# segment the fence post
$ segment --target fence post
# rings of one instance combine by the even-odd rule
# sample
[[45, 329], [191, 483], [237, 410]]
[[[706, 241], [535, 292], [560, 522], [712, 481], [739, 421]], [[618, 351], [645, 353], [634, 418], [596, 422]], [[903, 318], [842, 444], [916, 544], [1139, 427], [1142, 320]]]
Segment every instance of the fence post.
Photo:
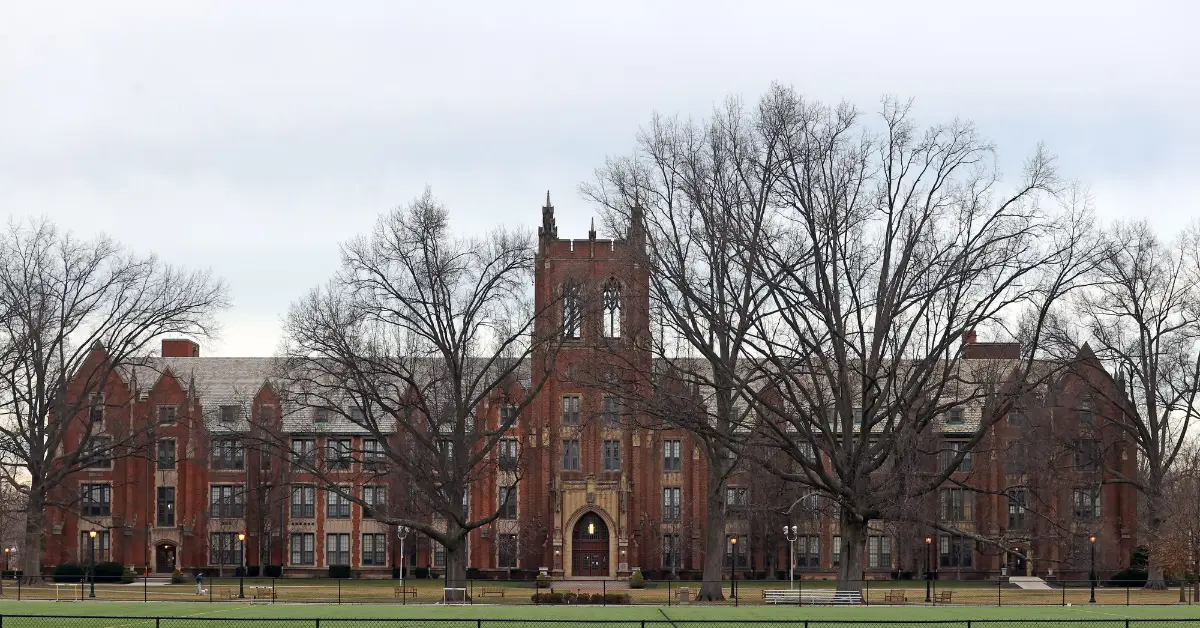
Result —
[[671, 605], [672, 591], [672, 583], [669, 579], [668, 582], [668, 598], [667, 603], [668, 601], [668, 607], [672, 606]]
[[144, 578], [144, 602], [148, 601], [148, 573]]
[[337, 578], [338, 588], [338, 600], [337, 602], [340, 606], [341, 602], [341, 578]]
[[869, 580], [864, 578], [865, 591], [864, 600], [864, 605], [869, 606], [869, 600], [870, 596], [869, 587]]
[[17, 579], [18, 589], [18, 601], [22, 600], [21, 599], [21, 595], [22, 583], [23, 578], [19, 578]]
[[476, 628], [482, 628], [482, 621], [481, 619], [477, 619], [477, 624]]
[[320, 628], [320, 618], [316, 618], [315, 621], [315, 628]]
[[1002, 606], [1002, 598], [1001, 600], [1002, 592], [1002, 581], [998, 579], [997, 586], [997, 607]]
[[276, 593], [276, 579], [272, 577], [272, 588], [271, 601], [273, 605], [275, 603]]
[[1066, 607], [1066, 581], [1061, 582], [1062, 594], [1062, 606]]
[[156, 628], [161, 628], [160, 624], [161, 620], [161, 618], [160, 617], [156, 617], [155, 620], [156, 624]]
[[602, 580], [602, 606], [606, 606], [607, 599], [606, 590], [606, 581]]
[[1128, 607], [1130, 604], [1130, 592], [1131, 588], [1127, 581], [1126, 588], [1126, 603]]
[[210, 600], [210, 604], [213, 600], [213, 592], [215, 588], [216, 579], [215, 577], [211, 583], [210, 581], [209, 591], [208, 589]]

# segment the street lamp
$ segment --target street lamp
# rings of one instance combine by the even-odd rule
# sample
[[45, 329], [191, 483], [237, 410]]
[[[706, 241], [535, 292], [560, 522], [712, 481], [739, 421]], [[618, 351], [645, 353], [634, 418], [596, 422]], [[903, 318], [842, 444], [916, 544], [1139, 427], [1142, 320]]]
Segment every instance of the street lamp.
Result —
[[735, 569], [736, 559], [737, 537], [733, 536], [730, 540], [731, 546], [731, 563], [730, 567], [731, 581], [731, 598], [736, 599], [736, 590]]
[[409, 532], [409, 528], [401, 525], [396, 527], [396, 534], [400, 542], [400, 572], [401, 588], [403, 589], [404, 585], [405, 569], [406, 556], [404, 552], [404, 544], [405, 538]]
[[1097, 578], [1095, 568], [1095, 561], [1096, 535], [1089, 536], [1091, 560], [1090, 583], [1090, 603], [1096, 603], [1095, 593], [1096, 583]]
[[4, 594], [3, 593], [3, 579], [6, 575], [9, 570], [9, 561], [11, 549], [8, 547], [3, 548], [5, 557], [5, 566], [4, 568], [5, 574], [0, 574], [0, 595]]
[[95, 540], [97, 536], [97, 532], [94, 530], [90, 530], [88, 534], [89, 538], [90, 558], [90, 588], [89, 597], [94, 599], [95, 595]]
[[238, 533], [238, 539], [240, 544], [241, 556], [241, 576], [239, 582], [239, 599], [244, 599], [244, 580], [246, 569], [246, 549], [245, 545], [246, 533]]
[[928, 536], [925, 539], [927, 547], [927, 553], [926, 578], [927, 582], [926, 591], [926, 603], [931, 603], [931, 593], [932, 573], [931, 569], [932, 561], [932, 537]]
[[791, 560], [789, 567], [789, 583], [791, 588], [795, 589], [794, 580], [794, 569], [796, 557], [795, 558], [796, 543], [798, 539], [798, 527], [794, 525], [790, 526], [786, 525], [783, 527], [785, 538], [789, 541], [791, 552], [790, 556]]

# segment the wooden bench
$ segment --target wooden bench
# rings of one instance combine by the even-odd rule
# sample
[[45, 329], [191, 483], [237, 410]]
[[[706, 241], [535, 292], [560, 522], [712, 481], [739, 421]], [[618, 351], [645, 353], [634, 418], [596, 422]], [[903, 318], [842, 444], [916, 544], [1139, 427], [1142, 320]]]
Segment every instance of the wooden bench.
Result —
[[252, 600], [268, 600], [275, 601], [275, 591], [273, 587], [267, 586], [251, 586], [250, 591]]
[[236, 596], [232, 588], [233, 587], [220, 587], [216, 592], [216, 597], [223, 599], [230, 600], [234, 599]]
[[905, 604], [907, 600], [905, 591], [901, 589], [890, 589], [885, 594], [884, 600], [886, 604]]
[[763, 598], [766, 603], [777, 604], [781, 603], [799, 605], [807, 604], [812, 605], [823, 604], [828, 605], [863, 604], [861, 592], [854, 590], [809, 590], [803, 591], [796, 589], [786, 590], [763, 590]]
[[505, 591], [504, 587], [488, 587], [486, 586], [482, 588], [481, 597], [495, 596], [504, 597], [505, 595]]
[[409, 597], [415, 600], [417, 597], [417, 591], [415, 587], [401, 586], [394, 586], [394, 598], [405, 599]]
[[952, 590], [943, 590], [941, 591], [936, 591], [934, 595], [934, 604], [947, 604], [952, 602]]

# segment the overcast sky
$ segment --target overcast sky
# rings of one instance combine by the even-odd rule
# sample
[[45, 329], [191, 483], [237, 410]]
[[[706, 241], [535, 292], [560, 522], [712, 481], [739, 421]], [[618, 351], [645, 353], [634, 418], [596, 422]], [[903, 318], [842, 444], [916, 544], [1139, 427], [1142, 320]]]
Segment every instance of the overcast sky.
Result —
[[1200, 52], [1197, 2], [850, 2], [707, 2], [572, 2], [239, 1], [165, 2], [0, 0], [0, 211], [9, 216], [43, 215], [83, 235], [105, 231], [140, 252], [156, 252], [170, 262], [210, 268], [230, 282], [235, 307], [224, 316], [222, 337], [203, 346], [204, 355], [270, 355], [279, 343], [279, 322], [291, 301], [333, 273], [339, 242], [370, 228], [377, 215], [420, 194], [426, 184], [450, 207], [457, 230], [468, 231], [502, 223], [535, 227], [547, 188], [553, 194], [561, 237], [584, 237], [592, 212], [576, 191], [606, 156], [630, 151], [636, 130], [655, 112], [703, 115], [730, 93], [752, 99], [776, 80], [829, 103], [846, 100], [873, 111], [884, 93], [913, 98], [922, 123], [969, 117], [997, 144], [1009, 172], [1043, 140], [1059, 156], [1062, 172], [1089, 185], [1102, 218], [1149, 217], [1167, 234], [1200, 214], [1200, 115]]

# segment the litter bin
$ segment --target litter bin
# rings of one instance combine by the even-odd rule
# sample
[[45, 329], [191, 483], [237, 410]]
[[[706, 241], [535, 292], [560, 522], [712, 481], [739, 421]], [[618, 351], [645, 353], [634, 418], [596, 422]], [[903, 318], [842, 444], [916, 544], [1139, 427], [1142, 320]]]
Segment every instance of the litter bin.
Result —
[[679, 587], [679, 604], [686, 604], [690, 602], [690, 591], [688, 587]]

